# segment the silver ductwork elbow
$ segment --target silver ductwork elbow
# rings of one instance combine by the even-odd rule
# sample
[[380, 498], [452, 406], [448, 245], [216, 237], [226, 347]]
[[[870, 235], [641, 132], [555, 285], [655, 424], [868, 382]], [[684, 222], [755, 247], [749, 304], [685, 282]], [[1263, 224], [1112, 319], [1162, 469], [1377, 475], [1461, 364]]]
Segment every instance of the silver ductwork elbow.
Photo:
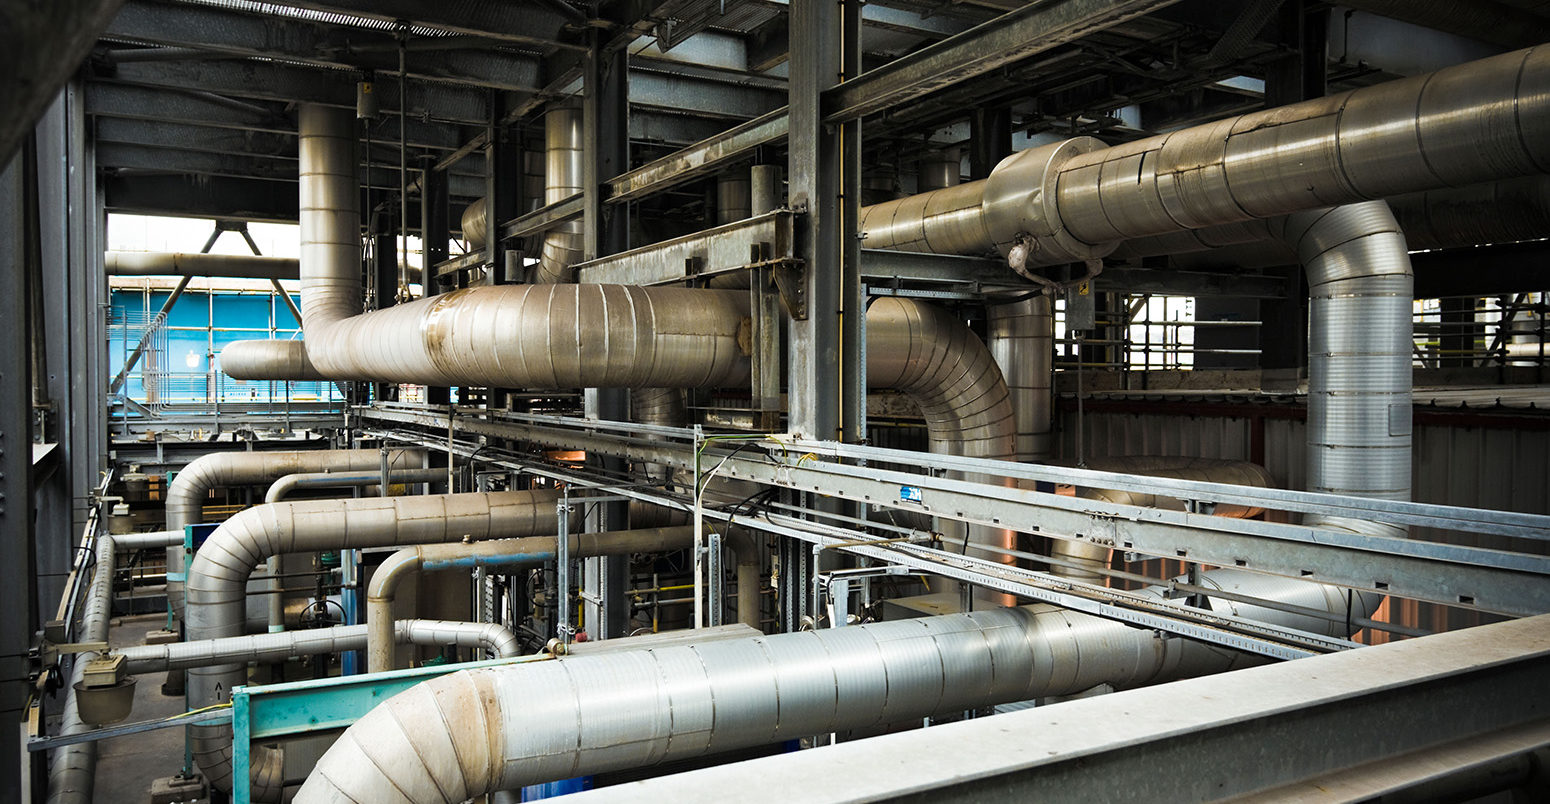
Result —
[[[573, 103], [552, 104], [545, 116], [546, 148], [545, 203], [552, 204], [583, 192], [583, 115], [580, 106]], [[534, 284], [564, 284], [572, 281], [571, 266], [582, 260], [584, 247], [583, 222], [570, 221], [559, 225], [544, 234], [539, 262], [533, 269], [531, 279]]]
[[[255, 506], [227, 520], [208, 538], [188, 569], [187, 637], [192, 641], [242, 635], [246, 585], [254, 570], [270, 556], [280, 553], [513, 537], [556, 531], [555, 492], [541, 491], [311, 501]], [[195, 759], [211, 784], [219, 789], [231, 790], [231, 731], [229, 725], [196, 725], [188, 728]], [[245, 665], [231, 664], [194, 669], [188, 672], [188, 699], [194, 708], [225, 702], [231, 688], [244, 682]], [[253, 766], [253, 798], [262, 801], [278, 801], [282, 759], [278, 750], [255, 751]]]
[[[557, 536], [533, 536], [519, 539], [507, 539], [469, 544], [426, 544], [401, 549], [383, 561], [373, 574], [367, 595], [368, 651], [368, 672], [380, 672], [393, 669], [391, 630], [394, 621], [393, 606], [399, 586], [421, 571], [479, 567], [500, 567], [513, 568], [539, 564], [557, 559]], [[575, 558], [660, 552], [687, 547], [694, 542], [692, 527], [671, 527], [573, 535], [569, 555]]]
[[[376, 470], [380, 468], [381, 452], [377, 450], [311, 450], [279, 452], [224, 452], [207, 454], [191, 462], [178, 472], [166, 490], [165, 521], [169, 530], [180, 532], [188, 525], [202, 523], [202, 508], [210, 490], [220, 487], [269, 484], [286, 475], [304, 472]], [[181, 549], [172, 549], [167, 554], [167, 599], [176, 619], [183, 620], [185, 556]], [[388, 457], [390, 468], [398, 469], [421, 466], [425, 453], [415, 450], [391, 450]]]
[[[1412, 331], [1413, 279], [1405, 239], [1387, 205], [1380, 201], [1300, 213], [1273, 222], [1272, 229], [1295, 250], [1307, 274], [1311, 297], [1309, 362], [1307, 486], [1308, 490], [1392, 500], [1410, 499], [1412, 467]], [[1341, 518], [1319, 516], [1304, 521], [1308, 525], [1390, 535], [1406, 535], [1404, 527]]]

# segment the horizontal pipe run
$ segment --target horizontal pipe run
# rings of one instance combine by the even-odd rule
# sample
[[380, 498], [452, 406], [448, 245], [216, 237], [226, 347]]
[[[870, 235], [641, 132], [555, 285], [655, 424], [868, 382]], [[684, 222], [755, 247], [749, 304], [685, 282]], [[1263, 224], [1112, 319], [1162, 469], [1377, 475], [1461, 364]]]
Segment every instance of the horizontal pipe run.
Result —
[[104, 267], [109, 276], [178, 276], [267, 279], [298, 279], [299, 260], [294, 258], [198, 253], [110, 251], [104, 253]]
[[[1122, 689], [1231, 669], [1256, 661], [1242, 654], [1181, 639], [1158, 639], [1151, 631], [1047, 606], [1029, 606], [817, 630], [703, 644], [568, 658], [510, 668], [462, 671], [418, 685], [375, 709], [347, 730], [322, 758], [294, 800], [299, 804], [370, 801], [397, 804], [452, 804], [492, 791], [613, 770], [631, 769], [820, 734], [899, 723], [996, 704], [1078, 692], [1106, 683]], [[1236, 590], [1248, 582], [1258, 593], [1345, 611], [1344, 595], [1317, 598], [1318, 585], [1221, 569], [1210, 574], [1211, 581]], [[1266, 620], [1327, 631], [1341, 625], [1259, 609]], [[1213, 598], [1212, 605], [1228, 610], [1252, 609]]]
[[[256, 506], [233, 516], [213, 532], [198, 552], [188, 571], [187, 637], [192, 641], [242, 635], [245, 618], [245, 588], [252, 573], [272, 554], [501, 538], [556, 532], [558, 525], [555, 491], [530, 491], [290, 502]], [[191, 725], [190, 737], [196, 761], [214, 787], [231, 789], [231, 733], [229, 725]], [[244, 666], [236, 663], [188, 670], [188, 698], [194, 708], [222, 703], [245, 677]], [[283, 758], [277, 750], [259, 750], [253, 758], [253, 797], [264, 802], [278, 799]], [[375, 461], [381, 453], [367, 450]]]
[[[124, 647], [112, 651], [125, 657], [131, 674], [193, 668], [232, 663], [274, 662], [297, 657], [361, 650], [367, 646], [367, 626], [363, 624], [291, 631], [278, 634], [257, 634], [198, 641]], [[519, 643], [509, 629], [499, 624], [409, 619], [393, 623], [394, 640], [401, 644], [482, 648], [502, 658], [517, 655]]]
[[[393, 669], [392, 645], [384, 624], [393, 622], [393, 604], [399, 587], [417, 572], [485, 567], [510, 568], [538, 565], [557, 558], [557, 536], [537, 536], [466, 544], [430, 544], [403, 548], [389, 557], [374, 571], [367, 595], [367, 621], [370, 632], [368, 647], [368, 667], [370, 672], [381, 672]], [[568, 554], [574, 558], [660, 552], [687, 547], [693, 544], [693, 530], [687, 526], [572, 535]]]

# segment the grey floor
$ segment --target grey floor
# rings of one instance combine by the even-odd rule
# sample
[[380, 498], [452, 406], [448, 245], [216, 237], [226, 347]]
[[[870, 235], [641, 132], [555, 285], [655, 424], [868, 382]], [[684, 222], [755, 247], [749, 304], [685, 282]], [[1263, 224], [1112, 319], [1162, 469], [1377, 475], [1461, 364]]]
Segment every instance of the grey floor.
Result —
[[[103, 741], [99, 743], [99, 755], [93, 802], [97, 804], [114, 804], [149, 801], [151, 784], [157, 778], [176, 775], [180, 770], [184, 751], [184, 728], [166, 728]], [[183, 698], [164, 696], [160, 691], [165, 673], [140, 675], [137, 682], [134, 709], [126, 722], [136, 722], [167, 717], [185, 711]], [[147, 632], [164, 627], [166, 614], [116, 618], [110, 633], [110, 644], [117, 646], [140, 645]]]

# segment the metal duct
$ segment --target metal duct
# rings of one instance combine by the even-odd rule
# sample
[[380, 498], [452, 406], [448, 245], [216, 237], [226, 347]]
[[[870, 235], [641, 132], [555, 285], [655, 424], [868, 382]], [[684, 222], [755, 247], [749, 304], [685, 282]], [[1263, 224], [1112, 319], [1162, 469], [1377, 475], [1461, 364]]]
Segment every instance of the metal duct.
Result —
[[[583, 115], [580, 107], [572, 103], [551, 104], [545, 118], [546, 146], [545, 203], [552, 204], [583, 192], [584, 156], [582, 149], [584, 139]], [[533, 269], [531, 279], [534, 284], [558, 284], [572, 281], [571, 265], [582, 260], [584, 245], [583, 222], [569, 221], [552, 228], [544, 235], [539, 262]]]
[[[1294, 214], [1271, 222], [1272, 231], [1295, 249], [1308, 277], [1310, 298], [1307, 487], [1311, 491], [1408, 501], [1411, 492], [1412, 336], [1413, 278], [1404, 237], [1385, 202], [1377, 201]], [[1403, 527], [1327, 516], [1306, 517], [1304, 524], [1386, 535], [1406, 535]]]
[[[114, 652], [125, 657], [131, 674], [203, 667], [221, 664], [278, 662], [295, 657], [364, 650], [368, 643], [368, 625], [361, 624], [302, 630], [273, 634], [246, 635], [199, 641], [117, 648]], [[402, 644], [483, 648], [502, 658], [519, 655], [518, 638], [507, 628], [499, 624], [411, 619], [393, 622], [394, 640]]]
[[[48, 786], [48, 804], [92, 804], [97, 755], [95, 742], [89, 741], [56, 749], [51, 753]], [[87, 589], [80, 629], [75, 640], [82, 642], [108, 642], [115, 558], [117, 547], [115, 537], [99, 533], [95, 546], [95, 566], [90, 585]], [[101, 654], [90, 652], [76, 654], [72, 660], [62, 709], [59, 735], [65, 736], [83, 733], [92, 730], [80, 717], [74, 686], [83, 681], [86, 664]]]
[[129, 276], [178, 276], [271, 279], [297, 279], [299, 260], [291, 258], [270, 257], [251, 255], [234, 255], [197, 253], [115, 251], [111, 250], [104, 253], [104, 269], [108, 275]]
[[932, 451], [970, 457], [1006, 459], [1015, 453], [1015, 426], [1006, 384], [987, 346], [960, 320], [941, 308], [905, 298], [885, 297], [874, 300], [869, 309], [866, 323], [867, 381], [870, 388], [890, 388], [905, 393], [918, 404], [927, 422]]
[[218, 361], [220, 370], [236, 379], [262, 380], [276, 378], [293, 381], [325, 381], [329, 379], [314, 366], [309, 358], [305, 342], [301, 340], [278, 340], [246, 340], [229, 343], [220, 351]]
[[[280, 478], [271, 484], [265, 495], [264, 504], [279, 502], [298, 488], [329, 488], [378, 486], [383, 481], [380, 467], [374, 472], [316, 472], [291, 474]], [[283, 584], [280, 579], [282, 559], [278, 554], [266, 559], [266, 570], [269, 580], [267, 628], [270, 633], [285, 631], [285, 599], [282, 593]], [[390, 482], [407, 483], [444, 481], [448, 475], [445, 468], [428, 468], [391, 471], [387, 475]], [[388, 496], [384, 490], [380, 496]]]
[[[210, 491], [218, 487], [268, 484], [286, 475], [308, 472], [380, 469], [381, 454], [379, 450], [312, 450], [279, 452], [221, 452], [204, 455], [189, 463], [174, 476], [166, 491], [165, 522], [169, 530], [180, 532], [188, 525], [202, 522], [202, 508]], [[167, 557], [167, 599], [176, 619], [183, 620], [184, 555], [182, 550], [169, 550]], [[389, 452], [389, 467], [395, 469], [417, 466], [425, 459], [422, 451], [394, 450]]]
[[[486, 792], [588, 774], [639, 767], [819, 734], [869, 727], [995, 704], [1078, 692], [1106, 683], [1122, 688], [1226, 670], [1254, 661], [1246, 655], [1181, 639], [1158, 639], [1151, 631], [1047, 606], [1030, 606], [681, 646], [565, 658], [547, 662], [459, 672], [420, 684], [391, 699], [350, 727], [322, 758], [294, 800], [300, 804], [461, 802]], [[1304, 581], [1267, 578], [1255, 590], [1276, 597], [1286, 594], [1333, 614], [1345, 614], [1349, 602], [1313, 596]], [[1343, 624], [1263, 609], [1266, 620], [1310, 626], [1317, 633], [1343, 629]], [[1240, 589], [1251, 574], [1227, 570], [1208, 573], [1215, 585]], [[1234, 604], [1212, 598], [1211, 604], [1230, 611]], [[1356, 600], [1353, 616], [1368, 614]]]
[[[394, 622], [392, 610], [398, 587], [417, 572], [479, 567], [515, 568], [540, 564], [557, 559], [557, 536], [534, 536], [520, 539], [508, 539], [470, 544], [430, 544], [403, 548], [387, 558], [374, 571], [367, 595], [368, 653], [368, 672], [380, 672], [394, 669], [389, 624]], [[568, 554], [574, 558], [658, 552], [684, 548], [694, 544], [693, 529], [689, 527], [671, 527], [572, 535]]]
[[482, 248], [487, 242], [488, 229], [487, 216], [487, 198], [481, 197], [466, 206], [460, 218], [460, 228], [464, 238], [472, 249]]
[[[1310, 315], [1307, 486], [1308, 490], [1389, 499], [1409, 499], [1411, 477], [1412, 275], [1405, 236], [1385, 202], [1376, 201], [1299, 213], [1283, 217], [1142, 240], [1126, 245], [1126, 255], [1141, 255], [1168, 248], [1184, 251], [1269, 238], [1283, 244], [1305, 268], [1310, 288]], [[1305, 524], [1392, 535], [1403, 530], [1382, 524], [1326, 517], [1309, 520]]]
[[[1114, 456], [1087, 460], [1085, 468], [1092, 470], [1233, 484], [1247, 487], [1268, 488], [1275, 486], [1274, 478], [1263, 467], [1250, 462], [1174, 456]], [[1056, 539], [1051, 541], [1051, 556], [1078, 563], [1079, 567], [1052, 566], [1050, 573], [1102, 585], [1106, 577], [1100, 571], [1109, 567], [1110, 548], [1090, 542]], [[1158, 495], [1099, 488], [1079, 487], [1076, 496], [1126, 505], [1184, 510], [1183, 500]], [[1245, 518], [1261, 515], [1264, 509], [1219, 503], [1211, 513], [1218, 516]]]
[[961, 157], [957, 148], [950, 148], [931, 153], [921, 158], [918, 164], [917, 188], [921, 193], [959, 185], [961, 178]]
[[779, 165], [754, 165], [750, 170], [750, 194], [751, 202], [750, 211], [752, 215], [761, 215], [783, 206], [785, 198], [783, 167]]
[[[962, 321], [941, 308], [907, 299], [887, 297], [874, 300], [868, 310], [866, 324], [867, 379], [869, 388], [891, 388], [906, 394], [918, 405], [927, 424], [931, 450], [936, 453], [1007, 460], [1014, 454], [1016, 425], [1007, 385], [989, 349]], [[968, 531], [970, 543], [1005, 550], [1016, 549], [1017, 532], [973, 524]], [[975, 474], [953, 473], [952, 477], [980, 483], [1007, 483], [1005, 479]], [[976, 555], [1003, 563], [1015, 563], [1015, 559], [1003, 552], [975, 550]]]
[[721, 173], [717, 180], [716, 196], [717, 206], [716, 223], [721, 224], [733, 223], [752, 216], [751, 178], [747, 172], [741, 169], [734, 172]]
[[942, 253], [1014, 252], [1018, 270], [1103, 257], [1121, 241], [1420, 191], [1550, 172], [1550, 47], [1540, 46], [1310, 101], [1248, 114], [1108, 148], [1088, 137], [1021, 151], [998, 164], [988, 179], [863, 209], [861, 226], [867, 246]]
[[[282, 553], [512, 537], [557, 531], [556, 493], [544, 491], [440, 495], [279, 503], [253, 507], [224, 522], [205, 542], [188, 570], [187, 635], [190, 641], [239, 636], [243, 630], [245, 588], [252, 573], [268, 556]], [[188, 728], [195, 759], [213, 787], [231, 789], [231, 731], [229, 725], [196, 725]], [[194, 708], [225, 702], [232, 687], [245, 681], [244, 665], [221, 665], [188, 671], [188, 700]], [[260, 801], [277, 801], [282, 784], [282, 755], [276, 750], [255, 751], [253, 766], [253, 798]]]
[[[1540, 175], [1397, 195], [1386, 200], [1412, 251], [1466, 247], [1534, 240], [1550, 236], [1550, 177]], [[1266, 221], [1249, 221], [1136, 239], [1121, 244], [1111, 256], [1128, 259], [1164, 255], [1176, 257], [1174, 264], [1183, 267], [1262, 266], [1290, 264], [1297, 259], [1292, 249], [1272, 234]], [[1185, 256], [1209, 250], [1210, 254], [1197, 257]]]
[[[736, 385], [747, 377], [748, 363], [736, 336], [746, 315], [746, 294], [699, 291], [680, 288], [642, 288], [596, 285], [511, 285], [463, 289], [360, 315], [360, 243], [352, 116], [347, 111], [308, 104], [300, 108], [301, 301], [308, 356], [315, 367], [330, 378], [416, 384], [532, 388], [673, 386], [678, 387]], [[226, 373], [241, 379], [282, 379], [273, 374], [234, 374], [229, 366]], [[576, 323], [596, 322], [605, 332], [581, 331]], [[558, 126], [567, 113], [551, 112], [552, 126]]]
[[988, 336], [986, 345], [1006, 381], [1015, 422], [1015, 446], [1010, 459], [1020, 462], [1044, 462], [1052, 456], [1053, 343], [1054, 333], [1053, 302], [1048, 296], [1042, 295], [1009, 304], [997, 304], [988, 307]]

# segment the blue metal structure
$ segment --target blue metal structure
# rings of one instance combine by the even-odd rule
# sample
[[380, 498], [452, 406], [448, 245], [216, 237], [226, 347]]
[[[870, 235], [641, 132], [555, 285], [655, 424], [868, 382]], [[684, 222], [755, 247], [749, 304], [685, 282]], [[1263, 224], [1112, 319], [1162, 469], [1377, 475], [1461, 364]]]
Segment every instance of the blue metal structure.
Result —
[[255, 687], [241, 686], [234, 688], [231, 695], [234, 754], [233, 758], [234, 786], [232, 800], [235, 804], [250, 804], [251, 743], [255, 740], [288, 737], [347, 727], [389, 698], [421, 682], [462, 670], [552, 660], [549, 656], [536, 655], [475, 662], [424, 667], [339, 678], [316, 679]]

